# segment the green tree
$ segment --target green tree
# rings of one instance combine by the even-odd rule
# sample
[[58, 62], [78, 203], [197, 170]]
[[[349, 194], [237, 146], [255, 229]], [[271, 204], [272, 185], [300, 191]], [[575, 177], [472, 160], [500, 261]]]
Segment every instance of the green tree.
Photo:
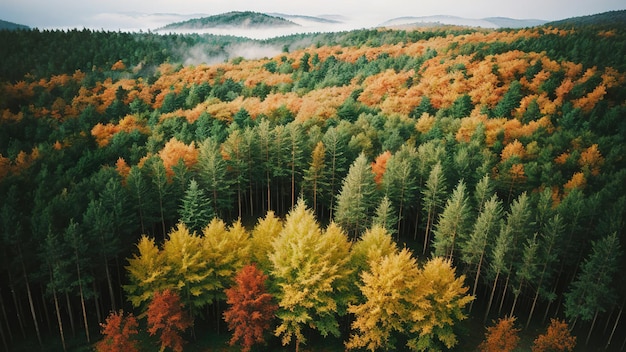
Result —
[[362, 152], [351, 166], [349, 171], [343, 182], [341, 191], [337, 196], [337, 204], [335, 212], [335, 221], [339, 224], [354, 238], [361, 234], [368, 224], [367, 220], [373, 210], [376, 203], [376, 186], [374, 180], [374, 176], [371, 170], [371, 165]]
[[386, 170], [383, 176], [383, 188], [387, 196], [392, 204], [396, 204], [398, 208], [398, 222], [397, 233], [399, 234], [401, 229], [400, 226], [405, 216], [406, 211], [411, 205], [415, 203], [418, 194], [417, 189], [417, 176], [414, 163], [417, 158], [417, 150], [408, 144], [403, 144], [399, 151], [392, 155], [387, 162], [386, 166]]
[[426, 225], [423, 249], [423, 254], [425, 254], [427, 249], [430, 238], [431, 227], [433, 223], [438, 208], [442, 205], [446, 190], [445, 182], [446, 182], [441, 163], [437, 162], [432, 168], [429, 175], [424, 189], [422, 189], [424, 211], [426, 212]]
[[304, 171], [303, 186], [308, 196], [309, 194], [312, 201], [312, 208], [315, 213], [318, 209], [318, 195], [321, 199], [322, 191], [327, 187], [325, 156], [326, 152], [325, 147], [322, 141], [319, 141], [313, 150], [310, 163], [309, 164], [309, 168]]
[[469, 217], [470, 215], [465, 183], [461, 180], [446, 203], [446, 205], [439, 217], [436, 229], [434, 231], [435, 236], [433, 241], [434, 253], [435, 256], [447, 257], [449, 261], [453, 259], [457, 240], [466, 236], [469, 231]]
[[591, 253], [581, 265], [579, 274], [571, 284], [569, 290], [564, 294], [565, 300], [565, 313], [573, 328], [579, 318], [584, 321], [592, 321], [586, 341], [587, 345], [596, 322], [598, 314], [605, 311], [607, 307], [615, 303], [616, 297], [615, 289], [612, 283], [619, 268], [619, 259], [621, 255], [620, 244], [616, 232], [592, 243]]
[[198, 164], [197, 162], [198, 174], [200, 183], [206, 191], [212, 208], [218, 216], [223, 216], [225, 211], [231, 208], [232, 202], [231, 197], [233, 192], [231, 187], [233, 180], [227, 176], [227, 163], [223, 158], [220, 151], [220, 146], [217, 141], [211, 138], [207, 138], [199, 146]]
[[208, 199], [204, 193], [203, 190], [198, 187], [198, 183], [193, 179], [189, 183], [188, 188], [182, 201], [182, 205], [179, 211], [180, 215], [180, 220], [190, 231], [197, 233], [201, 233], [202, 229], [206, 226], [215, 215]]
[[[486, 262], [489, 246], [494, 241], [499, 229], [503, 211], [501, 202], [495, 194], [483, 206], [474, 225], [473, 230], [468, 237], [463, 243], [460, 249], [461, 253], [461, 260], [474, 275], [474, 280], [472, 292], [472, 296], [476, 296], [476, 292], [479, 280], [483, 270], [483, 266]], [[470, 304], [469, 310], [471, 311], [473, 304], [473, 300]]]
[[284, 227], [279, 236], [273, 243], [274, 252], [269, 256], [272, 263], [271, 274], [278, 289], [277, 296], [279, 307], [276, 315], [281, 321], [274, 334], [281, 337], [283, 346], [295, 340], [296, 352], [301, 344], [306, 342], [303, 330], [307, 326], [318, 331], [324, 336], [330, 335], [340, 336], [337, 315], [344, 313], [347, 302], [345, 294], [349, 287], [349, 278], [351, 271], [348, 265], [350, 258], [349, 248], [350, 244], [344, 233], [336, 226], [331, 224], [323, 234], [313, 214], [300, 198], [295, 208], [287, 216]]
[[327, 206], [330, 211], [330, 218], [333, 218], [333, 213], [336, 206], [335, 201], [340, 184], [340, 180], [344, 178], [348, 168], [348, 159], [346, 155], [346, 148], [348, 140], [348, 136], [341, 131], [334, 127], [330, 127], [324, 135], [322, 141], [326, 149], [326, 164], [329, 171], [329, 175], [328, 188], [322, 192], [329, 195], [326, 202]]
[[375, 211], [374, 215], [372, 219], [372, 227], [376, 226], [380, 226], [385, 228], [390, 234], [394, 234], [396, 231], [398, 220], [394, 209], [393, 208], [392, 204], [387, 196], [384, 196], [377, 207]]

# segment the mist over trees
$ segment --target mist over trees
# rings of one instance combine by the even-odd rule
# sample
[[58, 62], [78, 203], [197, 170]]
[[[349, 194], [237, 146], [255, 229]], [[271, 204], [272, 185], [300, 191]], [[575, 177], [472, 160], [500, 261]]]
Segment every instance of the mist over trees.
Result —
[[[626, 193], [625, 63], [626, 33], [624, 25], [554, 25], [514, 30], [489, 30], [446, 27], [423, 30], [370, 30], [290, 36], [259, 42], [285, 49], [276, 55], [259, 59], [227, 58], [224, 47], [247, 41], [242, 38], [88, 31], [0, 31], [0, 46], [16, 48], [5, 55], [0, 71], [0, 335], [5, 350], [96, 348], [101, 351], [170, 348], [176, 350], [207, 342], [204, 335], [248, 349], [301, 349], [329, 343], [341, 349], [511, 350], [520, 344], [528, 349], [621, 348], [626, 334], [622, 314], [625, 301], [623, 239]], [[185, 52], [199, 46], [223, 59], [211, 64], [185, 64]], [[480, 346], [471, 336], [485, 336]]]

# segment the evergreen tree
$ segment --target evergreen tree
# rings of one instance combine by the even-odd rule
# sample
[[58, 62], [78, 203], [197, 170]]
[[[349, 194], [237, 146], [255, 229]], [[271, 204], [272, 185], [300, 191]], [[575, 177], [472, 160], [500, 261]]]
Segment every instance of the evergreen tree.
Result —
[[182, 205], [180, 209], [180, 221], [185, 224], [188, 229], [199, 234], [215, 215], [210, 205], [210, 202], [204, 193], [203, 190], [198, 187], [198, 183], [193, 179], [189, 183], [188, 188], [182, 201]]
[[335, 221], [345, 229], [353, 239], [359, 236], [368, 225], [368, 219], [376, 203], [376, 186], [374, 180], [374, 176], [371, 170], [371, 165], [362, 152], [351, 166], [348, 173], [343, 182], [341, 191], [337, 196], [337, 204], [335, 212]]
[[430, 171], [425, 187], [422, 191], [423, 199], [423, 206], [426, 213], [426, 225], [423, 249], [423, 254], [425, 254], [430, 240], [431, 227], [434, 221], [437, 210], [443, 202], [446, 189], [445, 182], [446, 182], [441, 165], [441, 163], [437, 162]]
[[446, 203], [446, 205], [439, 218], [437, 225], [433, 242], [434, 251], [434, 255], [448, 258], [448, 260], [453, 260], [455, 249], [458, 239], [466, 236], [469, 231], [469, 225], [468, 221], [470, 215], [465, 183], [461, 180]]

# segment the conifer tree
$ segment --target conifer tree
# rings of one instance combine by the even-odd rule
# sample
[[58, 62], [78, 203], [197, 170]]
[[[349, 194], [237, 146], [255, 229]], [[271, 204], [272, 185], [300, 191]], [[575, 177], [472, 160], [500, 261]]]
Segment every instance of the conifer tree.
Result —
[[203, 190], [198, 187], [198, 183], [193, 179], [189, 183], [188, 188], [185, 193], [180, 210], [180, 221], [185, 224], [188, 229], [199, 234], [215, 215], [212, 208], [211, 208], [209, 199], [205, 195]]
[[565, 312], [566, 316], [571, 322], [571, 326], [574, 327], [578, 319], [585, 321], [593, 320], [592, 321], [586, 341], [588, 343], [599, 313], [605, 311], [609, 305], [614, 304], [616, 299], [615, 289], [612, 284], [615, 275], [619, 268], [619, 258], [621, 254], [621, 250], [618, 235], [614, 233], [592, 243], [591, 253], [588, 257], [581, 265], [580, 271], [575, 280], [571, 283], [570, 290], [565, 293]]
[[468, 221], [470, 215], [465, 183], [461, 180], [446, 203], [446, 205], [439, 217], [433, 242], [434, 251], [434, 255], [448, 258], [448, 260], [452, 260], [458, 239], [466, 236], [469, 231], [469, 226]]
[[438, 161], [430, 171], [425, 187], [422, 191], [423, 199], [423, 206], [426, 213], [426, 225], [423, 249], [423, 254], [425, 254], [430, 240], [431, 227], [434, 221], [437, 210], [443, 202], [443, 198], [446, 190], [445, 183], [445, 177], [440, 163]]
[[368, 226], [368, 219], [376, 203], [376, 188], [373, 175], [370, 164], [362, 152], [354, 162], [343, 182], [341, 191], [337, 196], [337, 205], [335, 213], [335, 221], [345, 229], [349, 234], [351, 238], [356, 238]]

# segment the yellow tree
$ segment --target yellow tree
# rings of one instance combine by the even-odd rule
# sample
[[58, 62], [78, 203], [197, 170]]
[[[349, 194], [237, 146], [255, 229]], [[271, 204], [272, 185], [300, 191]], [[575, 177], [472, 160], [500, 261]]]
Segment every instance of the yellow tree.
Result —
[[306, 207], [303, 200], [299, 199], [294, 209], [288, 214], [282, 231], [273, 243], [273, 253], [269, 256], [272, 263], [271, 274], [278, 288], [276, 295], [279, 306], [277, 313], [280, 323], [274, 334], [281, 337], [283, 345], [287, 345], [294, 339], [297, 352], [300, 344], [306, 342], [303, 331], [306, 326], [319, 331], [324, 337], [329, 334], [340, 336], [337, 315], [342, 313], [348, 285], [348, 279], [351, 272], [348, 265], [350, 244], [345, 234], [337, 225], [331, 224], [326, 231], [322, 232], [311, 210]]
[[272, 245], [275, 238], [277, 238], [281, 231], [283, 226], [281, 220], [277, 217], [275, 215], [273, 211], [268, 211], [265, 217], [259, 220], [252, 231], [251, 246], [254, 250], [250, 252], [252, 261], [257, 263], [260, 269], [264, 272], [269, 272], [271, 268], [272, 264], [269, 257], [273, 250]]
[[362, 282], [359, 286], [365, 300], [362, 304], [348, 306], [348, 311], [356, 316], [352, 324], [353, 332], [345, 346], [349, 349], [357, 349], [364, 348], [370, 351], [375, 351], [381, 348], [394, 346], [395, 342], [393, 339], [394, 333], [403, 334], [407, 332], [407, 325], [414, 315], [415, 300], [419, 297], [423, 300], [425, 295], [425, 284], [420, 286], [418, 279], [420, 273], [415, 259], [406, 248], [399, 252], [373, 259], [368, 270], [361, 273]]
[[167, 273], [167, 268], [165, 264], [165, 259], [161, 254], [153, 239], [143, 235], [137, 245], [138, 254], [134, 254], [132, 258], [128, 260], [129, 265], [125, 267], [128, 272], [129, 284], [123, 286], [128, 298], [134, 307], [146, 306], [144, 305], [151, 300], [154, 292], [161, 291], [167, 288], [165, 277]]

